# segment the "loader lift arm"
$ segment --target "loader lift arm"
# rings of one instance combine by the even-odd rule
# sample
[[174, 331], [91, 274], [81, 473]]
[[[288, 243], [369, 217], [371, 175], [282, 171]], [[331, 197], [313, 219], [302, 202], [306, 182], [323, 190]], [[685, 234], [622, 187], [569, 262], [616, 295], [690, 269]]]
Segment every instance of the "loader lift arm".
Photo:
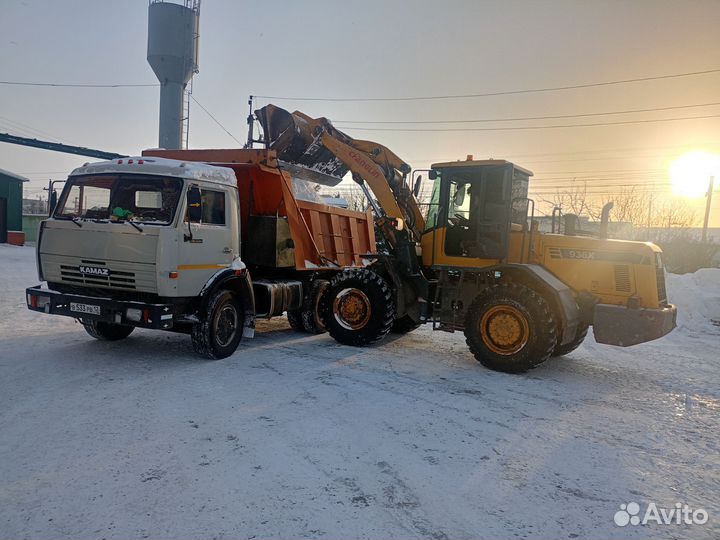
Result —
[[349, 170], [354, 180], [362, 186], [367, 185], [377, 199], [381, 212], [375, 217], [394, 248], [397, 241], [396, 236], [389, 225], [390, 221], [402, 222], [414, 241], [418, 242], [425, 226], [425, 221], [413, 192], [406, 180], [411, 167], [385, 146], [371, 141], [356, 140], [335, 128], [327, 118], [312, 118], [298, 111], [291, 113], [273, 105], [268, 105], [254, 112], [263, 128], [266, 143], [270, 149], [276, 149], [279, 159], [323, 173], [342, 178]]

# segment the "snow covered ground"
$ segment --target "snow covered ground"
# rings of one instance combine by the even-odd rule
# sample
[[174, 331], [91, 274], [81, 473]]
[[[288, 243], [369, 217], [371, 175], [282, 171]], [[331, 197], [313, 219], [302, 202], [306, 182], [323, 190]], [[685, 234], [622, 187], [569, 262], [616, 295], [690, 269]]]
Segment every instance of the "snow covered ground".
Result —
[[[284, 319], [261, 323], [256, 339], [244, 342], [233, 358], [211, 362], [194, 357], [186, 336], [138, 330], [123, 343], [93, 341], [74, 320], [29, 312], [25, 307], [24, 288], [37, 282], [32, 248], [0, 247], [0, 538], [514, 538], [720, 538], [720, 329], [709, 321], [720, 316], [720, 269], [668, 277], [669, 295], [680, 307], [680, 328], [662, 340], [627, 349], [596, 345], [592, 339], [570, 356], [552, 360], [527, 375], [514, 376], [487, 371], [472, 358], [461, 335], [420, 330], [369, 349], [346, 348], [325, 337], [292, 333]], [[706, 525], [614, 525], [613, 515], [629, 502], [668, 508], [679, 502], [710, 513]]]

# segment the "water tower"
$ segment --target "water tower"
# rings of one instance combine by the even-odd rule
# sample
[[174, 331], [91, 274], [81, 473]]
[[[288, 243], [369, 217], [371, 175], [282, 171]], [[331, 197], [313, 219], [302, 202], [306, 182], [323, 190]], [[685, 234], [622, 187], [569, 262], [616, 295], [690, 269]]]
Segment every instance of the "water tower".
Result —
[[159, 147], [169, 149], [181, 149], [183, 134], [183, 124], [186, 117], [184, 113], [184, 97], [187, 84], [198, 70], [198, 41], [200, 0], [184, 0], [181, 4], [160, 0], [150, 0], [148, 23], [148, 46], [147, 59], [161, 84], [159, 126]]

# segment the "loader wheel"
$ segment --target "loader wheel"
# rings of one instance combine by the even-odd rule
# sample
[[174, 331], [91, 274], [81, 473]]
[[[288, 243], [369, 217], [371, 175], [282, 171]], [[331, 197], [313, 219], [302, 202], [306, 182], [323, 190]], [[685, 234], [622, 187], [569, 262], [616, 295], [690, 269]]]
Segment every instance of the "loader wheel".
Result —
[[568, 354], [578, 348], [582, 343], [587, 335], [589, 326], [586, 324], [581, 324], [577, 331], [575, 338], [569, 343], [564, 345], [557, 345], [553, 351], [552, 355], [553, 357], [560, 356]]
[[405, 316], [394, 320], [391, 330], [392, 333], [401, 334], [405, 334], [413, 331], [420, 327], [422, 323], [416, 321], [406, 314]]
[[79, 320], [89, 335], [96, 339], [104, 341], [117, 341], [127, 338], [133, 331], [135, 327], [120, 325], [101, 321]]
[[196, 353], [210, 359], [220, 359], [225, 358], [233, 354], [237, 348], [242, 338], [244, 323], [244, 314], [241, 304], [231, 292], [226, 290], [219, 290], [210, 297], [205, 312], [201, 318], [201, 322], [193, 325], [191, 333], [192, 346]]
[[300, 332], [304, 331], [302, 320], [302, 316], [300, 310], [291, 310], [286, 312], [288, 322], [291, 328], [296, 331]]
[[389, 332], [394, 320], [395, 308], [391, 290], [384, 278], [372, 270], [367, 269], [345, 270], [333, 278], [325, 293], [321, 295], [319, 309], [323, 323], [332, 337], [342, 344], [354, 346], [363, 346], [377, 342], [386, 336]]
[[327, 331], [322, 319], [319, 314], [319, 305], [322, 295], [326, 292], [330, 282], [326, 280], [316, 280], [311, 283], [309, 294], [303, 299], [303, 307], [300, 313], [302, 321], [302, 326], [305, 331], [311, 334], [321, 334]]
[[512, 283], [495, 285], [473, 301], [468, 311], [465, 322], [465, 331], [466, 341], [471, 351], [479, 362], [490, 369], [510, 373], [520, 373], [535, 367], [549, 358], [557, 341], [557, 327], [550, 307], [546, 300], [535, 291], [523, 285]]

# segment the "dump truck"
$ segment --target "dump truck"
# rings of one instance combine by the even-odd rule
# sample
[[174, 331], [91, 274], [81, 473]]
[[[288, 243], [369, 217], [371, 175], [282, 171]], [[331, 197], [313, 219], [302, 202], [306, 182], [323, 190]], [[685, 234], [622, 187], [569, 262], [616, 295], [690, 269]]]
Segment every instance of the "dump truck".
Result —
[[294, 328], [315, 333], [323, 331], [316, 307], [332, 276], [346, 268], [361, 268], [371, 264], [376, 244], [374, 222], [370, 212], [356, 212], [326, 205], [318, 195], [316, 180], [337, 183], [339, 178], [312, 176], [312, 172], [279, 163], [274, 150], [225, 150], [146, 151], [143, 155], [86, 164], [72, 171], [49, 218], [41, 223], [37, 240], [38, 276], [48, 284], [27, 288], [27, 305], [31, 310], [76, 318], [93, 338], [113, 341], [128, 337], [136, 327], [190, 333], [194, 350], [208, 358], [225, 358], [234, 352], [243, 337], [253, 337], [256, 319], [286, 314]]
[[373, 210], [378, 241], [372, 264], [359, 268], [350, 268], [336, 274], [320, 298], [318, 314], [332, 337], [344, 344], [360, 346], [379, 341], [391, 331], [408, 332], [427, 322], [438, 330], [464, 332], [466, 342], [476, 359], [490, 369], [514, 373], [526, 371], [551, 357], [567, 354], [581, 344], [592, 325], [596, 342], [625, 347], [660, 338], [676, 326], [676, 309], [667, 299], [661, 249], [653, 243], [607, 239], [610, 205], [605, 206], [599, 235], [590, 236], [579, 231], [576, 215], [564, 216], [565, 229], [541, 234], [534, 219], [534, 201], [528, 197], [531, 171], [504, 160], [461, 160], [434, 164], [425, 172], [433, 183], [432, 196], [423, 213], [417, 198], [422, 177], [388, 148], [371, 141], [356, 140], [334, 127], [327, 118], [315, 118], [269, 105], [254, 112], [264, 132], [263, 143], [287, 163], [338, 178], [348, 175], [362, 188]]

